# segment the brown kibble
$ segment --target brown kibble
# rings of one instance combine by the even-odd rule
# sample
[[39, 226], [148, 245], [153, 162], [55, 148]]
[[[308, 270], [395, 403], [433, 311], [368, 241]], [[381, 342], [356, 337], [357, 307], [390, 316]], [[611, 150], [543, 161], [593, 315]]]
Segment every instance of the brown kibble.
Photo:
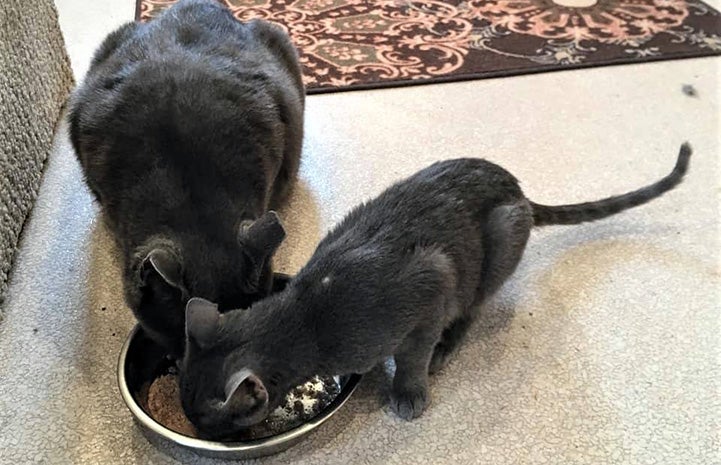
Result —
[[166, 427], [178, 433], [191, 437], [198, 437], [195, 429], [185, 415], [181, 406], [179, 386], [176, 376], [168, 374], [160, 377], [155, 380], [150, 387], [148, 393], [147, 404], [149, 412], [154, 419]]
[[300, 414], [304, 413], [304, 407], [302, 401], [298, 400], [297, 399], [294, 403], [294, 410], [296, 414]]

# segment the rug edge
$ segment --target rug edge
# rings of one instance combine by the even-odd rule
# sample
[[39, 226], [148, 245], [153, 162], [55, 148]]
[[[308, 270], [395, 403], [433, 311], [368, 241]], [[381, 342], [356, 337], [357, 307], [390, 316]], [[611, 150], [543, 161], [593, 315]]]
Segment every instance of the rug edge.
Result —
[[674, 61], [688, 59], [700, 59], [721, 56], [721, 51], [709, 51], [699, 50], [692, 52], [669, 53], [661, 57], [622, 58], [595, 63], [583, 63], [559, 66], [547, 65], [524, 68], [520, 67], [481, 73], [456, 74], [420, 80], [404, 80], [380, 81], [363, 84], [350, 85], [342, 87], [320, 87], [306, 88], [306, 95], [326, 94], [340, 92], [409, 87], [436, 84], [443, 84], [510, 77], [541, 74], [546, 72], [550, 73], [627, 65], [637, 65], [667, 61]]

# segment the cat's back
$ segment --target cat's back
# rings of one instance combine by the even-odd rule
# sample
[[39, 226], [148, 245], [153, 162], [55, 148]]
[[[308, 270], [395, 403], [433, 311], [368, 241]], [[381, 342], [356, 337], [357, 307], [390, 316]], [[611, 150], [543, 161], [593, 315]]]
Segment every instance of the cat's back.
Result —
[[[257, 68], [261, 71], [270, 67], [293, 70], [297, 56], [287, 56], [283, 45], [290, 45], [288, 37], [276, 26], [264, 21], [253, 20], [248, 22], [242, 22], [235, 19], [229, 10], [214, 0], [182, 0], [148, 23], [128, 23], [109, 36], [94, 55], [89, 75], [105, 74], [121, 68], [148, 61], [161, 62], [183, 57], [191, 62], [202, 57], [220, 65], [231, 65], [226, 60], [232, 61], [236, 67]], [[224, 71], [232, 74], [238, 70], [228, 66]], [[290, 51], [296, 50], [291, 46]]]
[[395, 183], [375, 198], [355, 208], [334, 230], [328, 237], [328, 243], [352, 239], [363, 240], [373, 236], [383, 240], [391, 240], [400, 236], [411, 237], [431, 238], [455, 231], [459, 232], [480, 222], [488, 211], [498, 205], [523, 198], [523, 194], [515, 177], [499, 165], [483, 159], [473, 158], [462, 158], [437, 162], [405, 179]]
[[481, 158], [459, 158], [436, 162], [405, 179], [396, 183], [379, 196], [378, 200], [381, 204], [396, 201], [407, 202], [412, 199], [417, 199], [417, 203], [427, 203], [436, 198], [441, 206], [445, 201], [452, 199], [470, 201], [479, 204], [492, 203], [501, 198], [522, 195], [518, 181], [512, 174], [497, 164]]
[[[283, 108], [292, 112], [302, 109], [304, 94], [297, 67], [294, 51], [286, 36], [266, 22], [241, 23], [233, 18], [229, 11], [212, 0], [183, 0], [148, 24], [130, 23], [111, 34], [96, 52], [89, 71], [71, 102], [71, 127], [75, 138], [94, 129], [131, 136], [145, 130], [143, 118], [159, 119], [174, 109], [202, 119], [207, 127], [215, 118], [220, 123], [241, 123], [233, 120], [247, 114], [251, 117], [274, 116], [278, 114], [262, 115], [263, 110]], [[209, 111], [207, 107], [212, 104], [217, 107]]]
[[[244, 129], [251, 128], [256, 137], [270, 136], [282, 129], [281, 116], [290, 121], [302, 121], [304, 93], [294, 50], [286, 36], [276, 28], [264, 22], [241, 23], [233, 18], [230, 12], [213, 0], [183, 0], [147, 24], [129, 23], [111, 34], [96, 52], [88, 74], [71, 101], [70, 123], [71, 137], [83, 161], [83, 153], [95, 153], [101, 138], [105, 144], [146, 141], [171, 130], [191, 140], [214, 135], [226, 143], [247, 139]], [[138, 152], [134, 146], [129, 152]]]
[[115, 207], [119, 198], [131, 207], [140, 198], [164, 211], [177, 202], [177, 185], [191, 190], [207, 204], [222, 205], [250, 193], [263, 196], [282, 162], [290, 127], [297, 126], [295, 134], [302, 134], [303, 90], [298, 70], [293, 68], [293, 49], [285, 36], [266, 23], [241, 23], [235, 20], [227, 9], [212, 0], [183, 0], [148, 24], [130, 23], [111, 34], [97, 51], [88, 74], [71, 101], [70, 134], [89, 185], [106, 209]]
[[[395, 184], [373, 199], [355, 208], [322, 240], [314, 254], [299, 275], [312, 282], [322, 282], [323, 274], [330, 272], [350, 287], [346, 293], [350, 295], [367, 295], [377, 289], [387, 289], [377, 296], [378, 302], [398, 297], [403, 301], [416, 301], [402, 294], [408, 281], [417, 281], [419, 277], [409, 278], [407, 273], [420, 270], [414, 263], [418, 255], [440, 253], [450, 258], [454, 264], [461, 280], [472, 281], [478, 273], [483, 253], [483, 229], [488, 213], [498, 205], [512, 202], [524, 197], [515, 178], [503, 168], [486, 160], [469, 158], [438, 162]], [[414, 287], [414, 294], [424, 294]]]

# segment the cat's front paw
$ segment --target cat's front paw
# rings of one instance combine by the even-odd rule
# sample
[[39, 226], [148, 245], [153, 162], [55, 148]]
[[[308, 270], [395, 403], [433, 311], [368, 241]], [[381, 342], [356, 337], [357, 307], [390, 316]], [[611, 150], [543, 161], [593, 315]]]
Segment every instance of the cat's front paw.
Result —
[[447, 363], [449, 359], [451, 354], [445, 346], [438, 344], [435, 348], [429, 366], [428, 374], [435, 374], [439, 372]]
[[394, 389], [391, 395], [390, 407], [399, 417], [409, 421], [420, 416], [429, 403], [429, 398], [427, 388], [420, 386], [412, 388]]
[[433, 355], [431, 358], [431, 362], [428, 366], [428, 373], [432, 375], [437, 373], [443, 369], [447, 364], [453, 354], [453, 350], [449, 348], [443, 343], [438, 343], [433, 351]]

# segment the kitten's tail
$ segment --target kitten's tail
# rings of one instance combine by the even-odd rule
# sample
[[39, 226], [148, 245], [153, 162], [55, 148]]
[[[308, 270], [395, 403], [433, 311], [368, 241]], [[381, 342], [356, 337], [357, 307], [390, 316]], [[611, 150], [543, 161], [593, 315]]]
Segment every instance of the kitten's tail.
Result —
[[530, 202], [533, 212], [534, 226], [552, 225], [569, 225], [601, 219], [648, 202], [658, 197], [677, 186], [681, 181], [688, 168], [690, 157], [692, 153], [691, 145], [687, 142], [681, 145], [676, 164], [671, 173], [655, 183], [637, 190], [624, 194], [596, 201], [569, 205], [555, 206], [546, 206]]

